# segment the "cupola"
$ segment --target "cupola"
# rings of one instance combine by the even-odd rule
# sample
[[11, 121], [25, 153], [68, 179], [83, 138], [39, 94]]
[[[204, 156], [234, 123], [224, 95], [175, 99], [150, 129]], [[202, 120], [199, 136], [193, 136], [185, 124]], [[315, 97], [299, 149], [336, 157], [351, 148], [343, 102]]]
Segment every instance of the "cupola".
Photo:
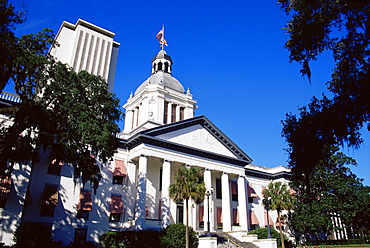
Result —
[[125, 127], [123, 133], [123, 137], [129, 137], [140, 131], [194, 117], [194, 111], [197, 107], [190, 90], [185, 91], [183, 85], [176, 78], [172, 76], [172, 67], [173, 63], [171, 57], [167, 54], [165, 50], [161, 49], [157, 55], [152, 60], [152, 73], [149, 78], [139, 85], [133, 95], [132, 93], [123, 108], [126, 108]]
[[152, 74], [154, 74], [160, 71], [162, 71], [171, 74], [172, 72], [172, 67], [173, 63], [171, 57], [168, 55], [167, 54], [165, 50], [160, 50], [160, 51], [152, 60]]

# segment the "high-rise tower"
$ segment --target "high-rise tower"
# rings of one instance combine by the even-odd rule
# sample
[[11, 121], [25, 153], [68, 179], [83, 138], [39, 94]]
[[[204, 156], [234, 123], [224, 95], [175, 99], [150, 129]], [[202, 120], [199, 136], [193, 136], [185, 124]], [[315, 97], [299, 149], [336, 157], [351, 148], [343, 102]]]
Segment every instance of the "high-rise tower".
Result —
[[113, 92], [118, 53], [119, 43], [113, 40], [115, 34], [109, 31], [97, 26], [83, 20], [79, 19], [75, 25], [65, 21], [62, 24], [56, 36], [56, 40], [59, 45], [52, 48], [50, 54], [63, 63], [69, 64], [77, 72], [84, 70], [95, 75], [101, 76], [108, 81], [108, 91]]

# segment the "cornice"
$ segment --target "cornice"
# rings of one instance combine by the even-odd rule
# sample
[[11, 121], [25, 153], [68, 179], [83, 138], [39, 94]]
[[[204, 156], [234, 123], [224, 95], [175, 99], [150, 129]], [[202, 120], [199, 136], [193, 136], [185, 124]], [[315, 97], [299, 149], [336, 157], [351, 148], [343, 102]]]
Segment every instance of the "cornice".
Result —
[[245, 168], [245, 173], [248, 177], [249, 176], [260, 178], [265, 178], [270, 180], [274, 180], [282, 178], [289, 180], [292, 175], [291, 173], [286, 171], [282, 171], [275, 173], [271, 173], [255, 170], [249, 168]]
[[127, 148], [130, 150], [141, 144], [153, 145], [154, 146], [164, 148], [172, 151], [184, 153], [200, 157], [233, 164], [244, 167], [245, 165], [249, 164], [249, 161], [241, 159], [229, 157], [191, 147], [178, 144], [160, 139], [140, 133], [127, 140], [120, 140], [120, 148]]

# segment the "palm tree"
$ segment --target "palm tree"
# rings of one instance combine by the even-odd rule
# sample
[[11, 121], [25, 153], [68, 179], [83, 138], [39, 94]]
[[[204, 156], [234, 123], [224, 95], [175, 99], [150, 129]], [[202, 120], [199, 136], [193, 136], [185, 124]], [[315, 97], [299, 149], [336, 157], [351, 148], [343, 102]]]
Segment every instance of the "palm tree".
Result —
[[203, 202], [204, 198], [206, 189], [203, 181], [201, 182], [199, 181], [200, 175], [200, 169], [196, 167], [191, 167], [181, 166], [177, 171], [174, 176], [174, 183], [169, 186], [169, 194], [170, 198], [177, 202], [184, 202], [186, 210], [186, 248], [190, 247], [189, 246], [188, 227], [188, 203], [189, 199], [193, 199], [197, 203]]
[[295, 205], [294, 202], [295, 199], [293, 195], [291, 195], [289, 190], [288, 185], [284, 184], [283, 183], [278, 181], [279, 182], [272, 182], [268, 185], [266, 189], [264, 189], [262, 193], [264, 197], [263, 204], [265, 205], [267, 212], [270, 208], [272, 210], [276, 210], [278, 215], [277, 222], [278, 220], [279, 226], [280, 236], [282, 244], [282, 247], [285, 248], [284, 242], [284, 238], [281, 226], [281, 214], [282, 210], [289, 210], [293, 209]]

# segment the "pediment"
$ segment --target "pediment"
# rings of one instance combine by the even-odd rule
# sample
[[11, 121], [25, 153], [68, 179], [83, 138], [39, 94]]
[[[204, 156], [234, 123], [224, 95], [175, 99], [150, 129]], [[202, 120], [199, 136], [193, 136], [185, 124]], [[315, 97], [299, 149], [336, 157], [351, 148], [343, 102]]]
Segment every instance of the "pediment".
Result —
[[188, 127], [178, 130], [156, 136], [158, 138], [175, 143], [191, 147], [202, 150], [211, 152], [230, 157], [237, 158], [237, 156], [233, 153], [226, 147], [207, 130], [199, 124], [192, 126]]
[[218, 155], [245, 161], [250, 162], [252, 161], [250, 157], [212, 123], [204, 116], [201, 116], [190, 119], [155, 128], [142, 132], [141, 135], [149, 136], [155, 139], [174, 144], [177, 144], [182, 146], [207, 152]]

